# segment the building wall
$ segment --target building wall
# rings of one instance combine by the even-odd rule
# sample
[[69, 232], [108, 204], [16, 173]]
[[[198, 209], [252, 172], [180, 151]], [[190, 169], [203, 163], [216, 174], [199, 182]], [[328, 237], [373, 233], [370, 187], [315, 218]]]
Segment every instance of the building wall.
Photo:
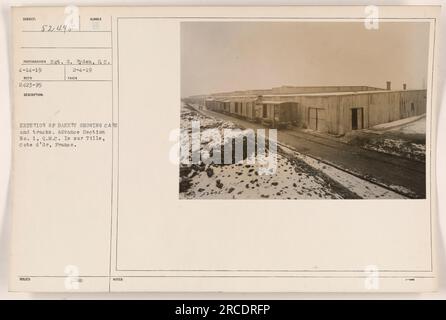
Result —
[[370, 127], [369, 118], [369, 106], [370, 94], [364, 94], [360, 95], [339, 96], [339, 104], [337, 120], [336, 126], [332, 126], [332, 134], [344, 134], [353, 130], [352, 125], [352, 109], [357, 109], [361, 110], [362, 126], [358, 129], [366, 128]]
[[413, 116], [420, 115], [426, 112], [426, 90], [413, 90], [409, 91], [404, 91], [392, 92], [388, 94], [381, 94], [377, 93], [370, 96], [369, 105], [369, 125], [372, 126], [379, 124], [393, 121]]
[[340, 115], [340, 104], [341, 102], [339, 98], [341, 96], [309, 96], [307, 97], [299, 97], [298, 108], [298, 115], [300, 119], [297, 124], [298, 126], [306, 128], [311, 128], [310, 118], [312, 112], [317, 112], [321, 117], [319, 122], [324, 122], [322, 126], [318, 130], [318, 131], [331, 133], [336, 135], [339, 129]]
[[344, 134], [352, 130], [352, 109], [357, 108], [362, 108], [363, 112], [363, 128], [368, 128], [379, 124], [386, 123], [406, 118], [423, 114], [426, 112], [426, 90], [414, 90], [412, 91], [395, 91], [347, 96], [340, 96], [339, 122], [336, 130], [334, 130], [330, 133], [340, 134]]
[[[388, 91], [375, 92], [369, 89], [370, 93], [349, 94], [317, 95], [305, 96], [301, 95], [293, 96], [267, 96], [270, 101], [287, 103], [269, 103], [260, 99], [255, 100], [251, 97], [232, 97], [229, 102], [222, 102], [218, 100], [205, 101], [208, 109], [221, 112], [225, 111], [250, 120], [268, 119], [283, 122], [289, 122], [299, 127], [306, 128], [314, 128], [314, 118], [316, 113], [320, 125], [316, 130], [337, 135], [345, 134], [353, 130], [352, 118], [354, 113], [358, 121], [354, 123], [359, 126], [358, 129], [367, 128], [380, 124], [426, 113], [426, 90]], [[263, 117], [263, 105], [266, 105], [266, 117]]]

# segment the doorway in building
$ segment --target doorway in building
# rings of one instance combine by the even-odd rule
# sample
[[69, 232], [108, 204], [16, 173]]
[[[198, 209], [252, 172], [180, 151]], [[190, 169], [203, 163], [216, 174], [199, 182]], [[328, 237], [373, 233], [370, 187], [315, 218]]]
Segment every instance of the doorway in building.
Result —
[[263, 115], [262, 114], [263, 118], [267, 118], [267, 105], [265, 104], [263, 104], [263, 113], [262, 111]]
[[352, 130], [358, 130], [363, 129], [363, 108], [354, 108], [352, 109], [351, 110], [351, 122]]
[[309, 127], [311, 130], [323, 132], [326, 131], [326, 114], [325, 109], [321, 108], [309, 108]]

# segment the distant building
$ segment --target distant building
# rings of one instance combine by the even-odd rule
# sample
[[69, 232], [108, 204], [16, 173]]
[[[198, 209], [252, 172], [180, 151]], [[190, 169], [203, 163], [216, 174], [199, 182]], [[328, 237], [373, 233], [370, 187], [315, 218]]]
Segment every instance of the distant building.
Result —
[[206, 109], [223, 113], [253, 121], [261, 122], [266, 125], [278, 128], [290, 125], [336, 135], [342, 135], [353, 130], [368, 128], [380, 124], [426, 113], [426, 90], [405, 90], [405, 84], [402, 90], [391, 90], [391, 83], [387, 82], [387, 90], [368, 86], [337, 86], [315, 87], [297, 87], [287, 86], [263, 90], [254, 90], [212, 94], [207, 96], [195, 96], [185, 100], [200, 105], [204, 105]]

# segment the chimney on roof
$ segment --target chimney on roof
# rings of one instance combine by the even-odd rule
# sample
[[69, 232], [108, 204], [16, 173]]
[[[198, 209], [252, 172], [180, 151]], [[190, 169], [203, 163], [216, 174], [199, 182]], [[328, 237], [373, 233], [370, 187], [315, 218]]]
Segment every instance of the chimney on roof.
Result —
[[260, 104], [263, 102], [263, 95], [257, 95], [257, 97], [256, 102]]
[[387, 81], [386, 83], [387, 87], [387, 90], [391, 90], [391, 81]]
[[403, 83], [403, 90], [406, 90], [407, 88], [407, 87], [406, 83]]

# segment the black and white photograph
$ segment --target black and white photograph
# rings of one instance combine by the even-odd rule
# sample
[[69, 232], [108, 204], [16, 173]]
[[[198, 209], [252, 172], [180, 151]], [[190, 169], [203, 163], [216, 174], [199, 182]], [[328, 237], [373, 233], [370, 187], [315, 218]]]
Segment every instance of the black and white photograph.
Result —
[[429, 42], [429, 24], [425, 22], [393, 22], [381, 21], [376, 26], [354, 21], [291, 21], [286, 19], [273, 21], [194, 21], [181, 22], [181, 141], [179, 177], [179, 198], [185, 199], [424, 199], [426, 195], [426, 127]]

